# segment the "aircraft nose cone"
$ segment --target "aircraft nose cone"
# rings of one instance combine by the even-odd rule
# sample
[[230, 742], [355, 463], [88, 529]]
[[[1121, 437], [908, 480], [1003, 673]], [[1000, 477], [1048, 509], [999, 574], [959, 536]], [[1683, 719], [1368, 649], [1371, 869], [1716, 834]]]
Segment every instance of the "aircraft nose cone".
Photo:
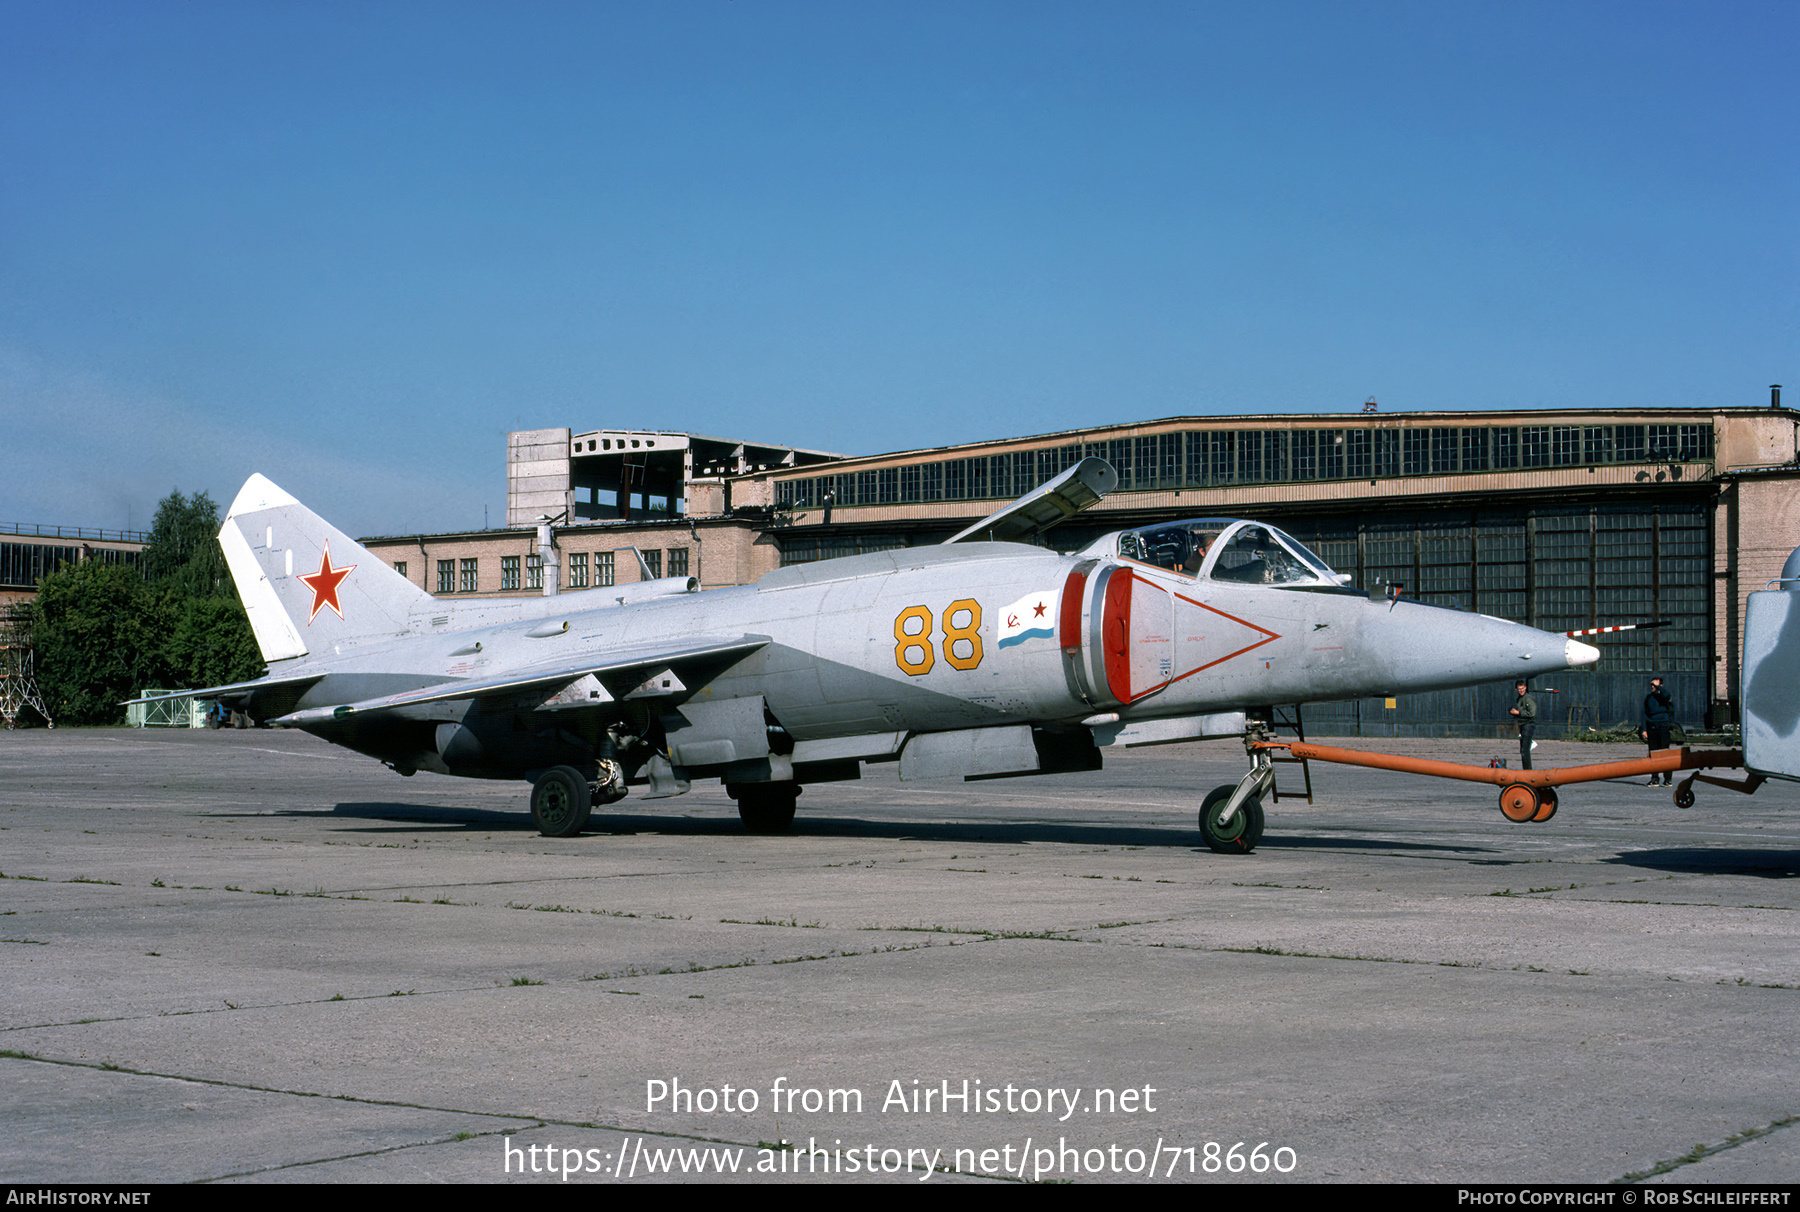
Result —
[[1566, 643], [1565, 652], [1565, 663], [1570, 667], [1594, 664], [1600, 659], [1600, 650], [1596, 647], [1570, 638]]
[[1568, 668], [1592, 665], [1601, 655], [1593, 646], [1509, 620], [1403, 602], [1398, 609], [1379, 608], [1366, 616], [1363, 637], [1369, 659], [1388, 671], [1389, 682], [1407, 691], [1453, 687], [1534, 677]]

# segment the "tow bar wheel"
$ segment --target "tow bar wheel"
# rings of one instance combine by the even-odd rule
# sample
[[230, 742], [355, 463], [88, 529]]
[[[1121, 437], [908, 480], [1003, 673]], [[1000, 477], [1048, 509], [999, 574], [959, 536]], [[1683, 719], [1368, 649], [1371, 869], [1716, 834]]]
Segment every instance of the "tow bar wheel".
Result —
[[[1533, 821], [1543, 807], [1538, 792], [1528, 785], [1515, 783], [1505, 787], [1500, 794], [1500, 810], [1507, 819], [1515, 823], [1525, 823]], [[1549, 799], [1549, 812], [1554, 814], [1556, 802], [1553, 793]]]

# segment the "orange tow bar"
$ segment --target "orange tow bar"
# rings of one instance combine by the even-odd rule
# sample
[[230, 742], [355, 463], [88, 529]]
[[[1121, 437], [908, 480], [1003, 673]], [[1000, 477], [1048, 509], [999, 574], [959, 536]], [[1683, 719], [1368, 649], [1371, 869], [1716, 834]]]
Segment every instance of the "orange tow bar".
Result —
[[[1549, 821], [1558, 808], [1556, 786], [1616, 778], [1714, 768], [1743, 768], [1743, 754], [1739, 750], [1693, 751], [1685, 748], [1662, 750], [1640, 759], [1540, 770], [1493, 768], [1324, 746], [1306, 742], [1254, 741], [1252, 749], [1285, 749], [1295, 757], [1492, 784], [1502, 787], [1499, 806], [1504, 816], [1516, 823]], [[1678, 807], [1690, 807], [1694, 800], [1690, 784], [1698, 777], [1711, 784], [1751, 793], [1764, 779], [1756, 774], [1742, 782], [1695, 776], [1683, 781], [1675, 796]]]

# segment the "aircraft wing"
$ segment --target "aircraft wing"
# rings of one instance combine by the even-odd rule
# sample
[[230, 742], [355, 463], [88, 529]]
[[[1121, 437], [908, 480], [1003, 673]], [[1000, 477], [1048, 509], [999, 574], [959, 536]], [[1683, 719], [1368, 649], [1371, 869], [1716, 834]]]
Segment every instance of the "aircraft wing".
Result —
[[[687, 689], [680, 682], [679, 670], [716, 669], [736, 662], [770, 642], [767, 636], [746, 635], [735, 637], [702, 637], [679, 643], [644, 644], [613, 649], [605, 654], [522, 666], [495, 677], [459, 680], [350, 703], [304, 709], [269, 721], [277, 726], [303, 726], [350, 715], [446, 701], [515, 696], [535, 691], [545, 691], [547, 707], [596, 706], [638, 693], [673, 693]], [[643, 684], [668, 674], [676, 685], [649, 689]]]
[[276, 687], [302, 687], [319, 681], [324, 675], [320, 672], [277, 677], [270, 677], [204, 688], [161, 692], [123, 701], [120, 705], [157, 702], [180, 698], [216, 699]]

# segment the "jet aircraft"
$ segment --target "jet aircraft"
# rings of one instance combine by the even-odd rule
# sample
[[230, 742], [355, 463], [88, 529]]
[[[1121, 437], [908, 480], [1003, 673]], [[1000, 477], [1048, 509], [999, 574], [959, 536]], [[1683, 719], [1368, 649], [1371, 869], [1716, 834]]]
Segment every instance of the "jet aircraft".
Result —
[[[529, 781], [531, 816], [545, 836], [580, 834], [593, 807], [618, 801], [637, 785], [651, 798], [684, 793], [695, 779], [721, 779], [750, 833], [787, 832], [803, 785], [859, 778], [863, 762], [897, 761], [901, 779], [958, 776], [975, 779], [1098, 769], [1108, 748], [1238, 736], [1272, 706], [1517, 680], [1596, 661], [1595, 647], [1513, 622], [1354, 590], [1311, 551], [1270, 524], [1218, 517], [1116, 532], [1070, 555], [1022, 542], [1110, 492], [1118, 478], [1106, 461], [1090, 457], [945, 542], [781, 568], [751, 585], [705, 591], [683, 576], [523, 599], [434, 598], [259, 474], [235, 498], [219, 537], [269, 671], [259, 680], [186, 693], [222, 699], [261, 722], [298, 728], [379, 760], [394, 770]], [[1208, 794], [1199, 817], [1205, 842], [1219, 852], [1249, 852], [1263, 833], [1262, 793], [1254, 768], [1242, 784]]]

